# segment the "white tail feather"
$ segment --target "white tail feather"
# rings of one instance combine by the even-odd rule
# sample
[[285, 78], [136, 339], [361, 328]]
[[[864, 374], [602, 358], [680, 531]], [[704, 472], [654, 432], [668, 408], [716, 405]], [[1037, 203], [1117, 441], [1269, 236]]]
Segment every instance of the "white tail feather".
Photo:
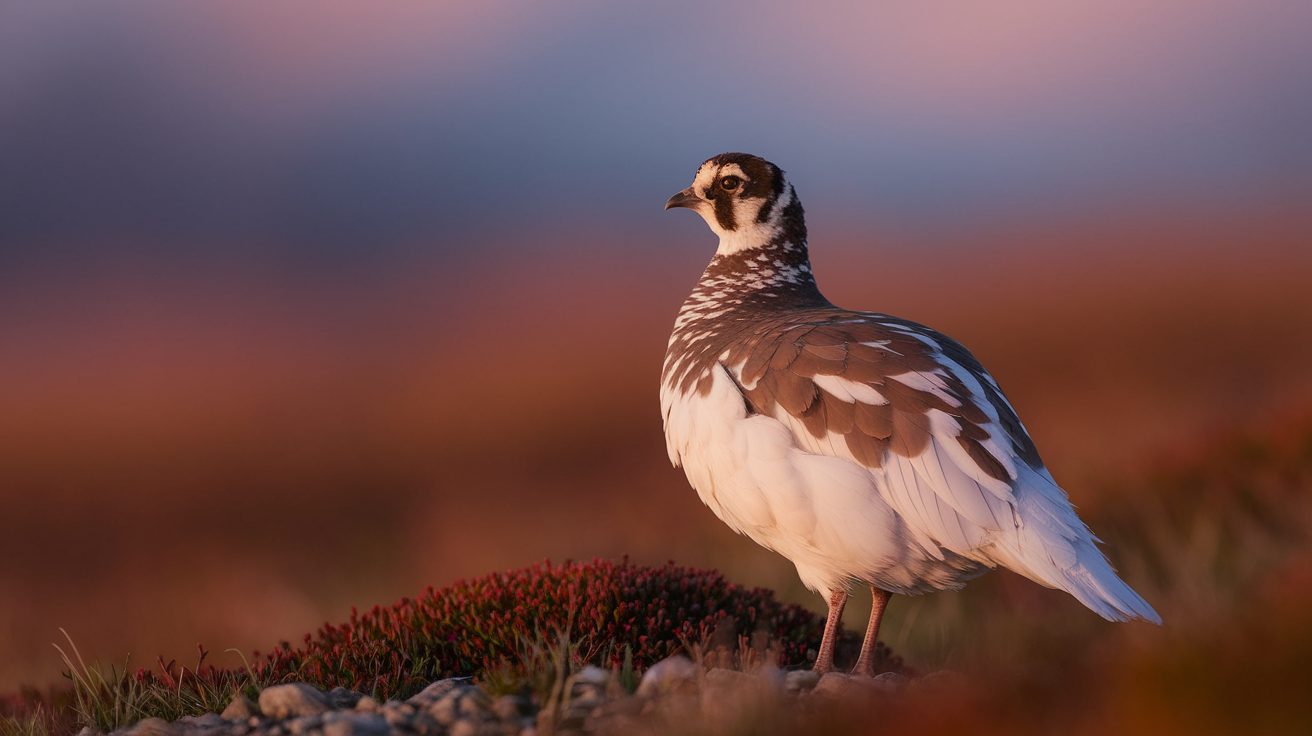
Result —
[[1046, 586], [1066, 591], [1095, 613], [1113, 622], [1140, 619], [1160, 625], [1162, 619], [1143, 598], [1119, 577], [1106, 557], [1096, 546], [1096, 539], [1086, 525], [1080, 520], [1065, 494], [1045, 471], [1024, 469], [1017, 483], [1017, 512], [1021, 523], [1014, 533], [1005, 533], [990, 551], [994, 561]]

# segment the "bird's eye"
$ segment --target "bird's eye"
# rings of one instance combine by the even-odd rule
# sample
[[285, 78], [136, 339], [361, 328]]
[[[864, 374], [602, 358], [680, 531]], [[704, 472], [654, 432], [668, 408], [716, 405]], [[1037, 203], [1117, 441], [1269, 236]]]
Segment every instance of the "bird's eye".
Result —
[[732, 191], [738, 189], [742, 182], [742, 181], [739, 177], [730, 175], [723, 177], [720, 181], [721, 188], [727, 191]]

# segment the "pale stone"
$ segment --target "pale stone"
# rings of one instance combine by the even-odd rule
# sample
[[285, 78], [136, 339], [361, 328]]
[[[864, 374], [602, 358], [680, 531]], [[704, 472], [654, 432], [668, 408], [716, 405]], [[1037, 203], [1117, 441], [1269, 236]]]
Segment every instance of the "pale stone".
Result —
[[467, 676], [459, 678], [449, 678], [436, 681], [432, 683], [406, 701], [418, 708], [426, 708], [437, 702], [453, 690], [469, 688], [471, 681]]
[[355, 711], [372, 713], [380, 711], [380, 703], [373, 697], [366, 695], [358, 700], [354, 707]]
[[584, 683], [605, 686], [610, 680], [611, 675], [608, 671], [594, 665], [588, 665], [578, 672], [571, 676], [571, 680], [577, 683]]
[[256, 705], [244, 694], [238, 693], [221, 713], [221, 717], [225, 720], [232, 721], [245, 721], [256, 714]]
[[784, 687], [786, 691], [795, 693], [808, 691], [814, 689], [821, 678], [821, 674], [809, 669], [803, 670], [796, 670], [787, 672], [784, 676]]
[[330, 709], [327, 697], [324, 693], [306, 683], [290, 683], [268, 687], [259, 694], [259, 708], [265, 715], [277, 719], [285, 719], [291, 717], [320, 714]]
[[684, 687], [695, 681], [699, 673], [699, 667], [688, 658], [680, 655], [675, 655], [659, 661], [647, 669], [642, 678], [637, 689], [637, 694], [641, 696], [651, 696], [670, 692]]

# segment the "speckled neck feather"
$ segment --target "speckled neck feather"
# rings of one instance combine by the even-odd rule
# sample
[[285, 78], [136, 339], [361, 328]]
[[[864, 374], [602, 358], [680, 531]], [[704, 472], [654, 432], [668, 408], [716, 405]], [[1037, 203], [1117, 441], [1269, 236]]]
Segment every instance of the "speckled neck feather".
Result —
[[[680, 384], [685, 389], [707, 375], [720, 354], [749, 331], [783, 312], [832, 306], [819, 291], [809, 260], [803, 207], [794, 194], [792, 201], [781, 214], [780, 223], [773, 237], [764, 245], [714, 257], [681, 308], [668, 346], [663, 375], [664, 382]], [[768, 202], [763, 211], [774, 203]]]

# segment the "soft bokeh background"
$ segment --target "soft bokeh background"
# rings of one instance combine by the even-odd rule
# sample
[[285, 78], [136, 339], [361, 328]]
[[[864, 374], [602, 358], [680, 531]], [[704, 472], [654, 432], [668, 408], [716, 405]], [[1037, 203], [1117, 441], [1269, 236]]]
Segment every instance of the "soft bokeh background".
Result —
[[[144, 664], [206, 645], [256, 650], [368, 605], [462, 577], [542, 559], [620, 555], [709, 566], [819, 608], [785, 563], [721, 527], [666, 461], [656, 398], [659, 366], [672, 316], [715, 246], [701, 222], [660, 208], [706, 157], [727, 149], [762, 153], [787, 169], [809, 211], [815, 268], [831, 300], [929, 322], [971, 346], [1009, 392], [1049, 462], [1096, 529], [1151, 505], [1163, 521], [1207, 518], [1188, 491], [1169, 495], [1144, 480], [1151, 468], [1206, 462], [1230, 435], [1287, 437], [1312, 410], [1312, 10], [1298, 2], [903, 3], [775, 5], [668, 1], [639, 7], [618, 3], [10, 2], [0, 5], [0, 689], [57, 680], [56, 627], [66, 627], [90, 656]], [[1001, 576], [971, 592], [894, 603], [886, 638], [916, 663], [957, 665], [1021, 648], [1026, 633], [1087, 615], [1063, 598]], [[1196, 615], [1195, 599], [1166, 597], [1197, 570], [1137, 562], [1135, 541], [1104, 532], [1113, 556], [1170, 618]], [[970, 635], [978, 618], [1022, 620], [1017, 642]], [[1091, 634], [1149, 647], [1153, 632], [1099, 625]]]

